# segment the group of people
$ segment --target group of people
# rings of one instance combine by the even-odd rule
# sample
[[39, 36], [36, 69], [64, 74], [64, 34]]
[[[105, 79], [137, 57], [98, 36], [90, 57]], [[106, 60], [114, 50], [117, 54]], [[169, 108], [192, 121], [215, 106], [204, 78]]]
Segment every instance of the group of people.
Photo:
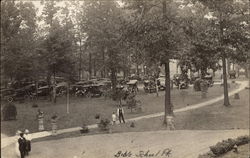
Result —
[[116, 125], [117, 115], [120, 123], [122, 123], [122, 120], [124, 124], [125, 122], [124, 115], [124, 111], [121, 105], [119, 105], [117, 109], [117, 110], [116, 114], [115, 112], [113, 112], [112, 117], [112, 122], [113, 126], [115, 123]]
[[24, 132], [20, 131], [17, 131], [16, 135], [17, 137], [16, 141], [16, 145], [15, 148], [17, 157], [19, 157], [24, 158], [24, 157], [29, 155], [29, 153], [31, 150], [31, 139], [32, 139], [29, 133], [29, 130], [26, 129]]

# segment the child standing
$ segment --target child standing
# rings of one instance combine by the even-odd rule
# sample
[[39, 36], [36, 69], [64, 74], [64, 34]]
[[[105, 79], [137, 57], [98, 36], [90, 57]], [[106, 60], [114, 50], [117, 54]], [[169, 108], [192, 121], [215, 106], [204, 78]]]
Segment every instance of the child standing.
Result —
[[112, 117], [112, 124], [114, 125], [116, 122], [116, 116], [115, 112], [113, 112]]

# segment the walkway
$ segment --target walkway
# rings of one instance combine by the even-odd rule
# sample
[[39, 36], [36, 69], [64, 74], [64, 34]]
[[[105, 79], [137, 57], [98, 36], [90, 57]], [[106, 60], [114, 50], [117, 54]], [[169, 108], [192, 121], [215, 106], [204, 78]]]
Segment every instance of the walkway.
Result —
[[[131, 156], [123, 156], [126, 157], [135, 158], [140, 156], [138, 155], [140, 152], [146, 154], [147, 150], [149, 153], [147, 154], [156, 154], [150, 157], [159, 158], [168, 158], [167, 154], [169, 151], [169, 158], [196, 158], [200, 154], [208, 152], [210, 146], [214, 145], [218, 142], [230, 138], [236, 138], [240, 136], [246, 135], [250, 134], [248, 130], [212, 130], [196, 131], [184, 130], [168, 131], [164, 130], [164, 131], [136, 132], [109, 134], [96, 135], [92, 135], [81, 137], [68, 138], [64, 139], [47, 141], [37, 142], [32, 144], [32, 152], [30, 153], [29, 158], [115, 158], [114, 154], [115, 156], [121, 150], [124, 154], [127, 150], [127, 155], [130, 151]], [[6, 147], [2, 152], [2, 158], [9, 158], [13, 157], [14, 144], [10, 148], [6, 149]], [[158, 156], [155, 155], [159, 152]]]
[[[215, 98], [208, 101], [188, 106], [189, 107], [186, 107], [174, 110], [174, 113], [183, 112], [199, 108], [209, 105], [213, 104], [221, 100], [223, 100], [224, 96], [222, 95], [220, 96]], [[164, 115], [164, 112], [159, 112], [161, 113], [157, 113], [133, 118], [126, 120], [126, 122], [139, 121], [137, 120], [152, 118], [162, 116]], [[237, 81], [239, 82], [236, 82], [240, 84], [239, 88], [236, 89], [230, 92], [229, 91], [229, 96], [231, 96], [239, 92], [244, 89], [245, 89], [246, 86], [248, 86], [248, 82], [246, 81]], [[9, 137], [7, 138], [2, 138], [1, 143], [1, 149], [15, 142], [15, 137]], [[51, 135], [51, 132], [49, 131], [44, 131], [42, 132], [32, 133], [31, 136], [33, 139], [38, 138], [49, 136]], [[73, 127], [75, 128], [70, 128], [66, 129], [58, 130], [58, 134], [70, 132], [77, 131], [81, 129], [81, 127]], [[97, 128], [97, 124], [93, 124], [88, 126], [89, 129]]]

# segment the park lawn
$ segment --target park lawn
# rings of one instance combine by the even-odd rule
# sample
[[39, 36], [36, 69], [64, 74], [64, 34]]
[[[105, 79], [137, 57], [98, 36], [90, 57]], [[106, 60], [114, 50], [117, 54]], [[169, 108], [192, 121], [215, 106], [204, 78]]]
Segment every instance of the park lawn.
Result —
[[219, 158], [249, 158], [250, 154], [250, 144], [246, 144], [246, 145], [239, 146], [238, 149], [238, 153], [234, 153], [233, 151], [229, 151], [229, 152], [223, 155], [216, 157]]
[[[97, 114], [101, 114], [101, 116], [107, 118], [111, 118], [111, 114], [116, 111], [116, 107], [118, 103], [109, 99], [102, 98], [72, 98], [70, 101], [70, 112], [68, 115], [66, 112], [66, 97], [62, 97], [57, 99], [57, 103], [55, 105], [52, 103], [45, 100], [39, 100], [38, 103], [39, 108], [45, 113], [45, 130], [51, 130], [50, 120], [51, 116], [55, 113], [59, 116], [58, 124], [58, 128], [61, 129], [80, 126], [84, 123], [88, 125], [98, 123], [94, 116]], [[38, 108], [32, 108], [32, 103], [16, 103], [18, 115], [16, 121], [1, 121], [1, 132], [9, 136], [13, 136], [17, 130], [29, 129], [32, 133], [38, 131], [38, 123], [36, 119], [36, 116]], [[223, 88], [219, 85], [215, 85], [214, 87], [210, 88], [206, 98], [202, 100], [200, 92], [194, 92], [192, 86], [187, 90], [181, 90], [173, 89], [171, 92], [172, 102], [175, 109], [185, 107], [188, 103], [189, 105], [202, 102], [221, 95], [223, 94]], [[143, 108], [143, 112], [141, 113], [130, 112], [130, 109], [124, 108], [125, 112], [125, 117], [126, 119], [135, 117], [164, 111], [164, 93], [162, 90], [157, 98], [155, 93], [149, 94], [144, 93], [142, 88], [136, 97], [142, 102]], [[237, 84], [233, 84], [230, 89], [233, 89], [239, 86]]]
[[[249, 90], [245, 89], [239, 93], [241, 100], [236, 100], [231, 97], [230, 98], [231, 107], [225, 107], [222, 101], [205, 107], [189, 111], [184, 112], [176, 113], [174, 119], [175, 123], [175, 129], [178, 130], [218, 130], [241, 129], [249, 129]], [[146, 131], [163, 130], [167, 128], [163, 124], [163, 117], [158, 117], [154, 118], [146, 119], [135, 122], [135, 127], [131, 129], [130, 124], [132, 123], [117, 125], [113, 127], [113, 132], [129, 132]]]

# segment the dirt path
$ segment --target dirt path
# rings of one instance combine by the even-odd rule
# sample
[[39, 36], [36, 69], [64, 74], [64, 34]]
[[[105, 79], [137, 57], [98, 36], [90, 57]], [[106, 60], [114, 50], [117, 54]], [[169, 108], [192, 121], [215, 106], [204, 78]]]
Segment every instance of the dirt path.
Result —
[[[198, 131], [179, 130], [175, 131], [162, 131], [140, 132], [135, 132], [114, 134], [110, 134], [86, 136], [56, 140], [33, 143], [32, 146], [32, 152], [28, 158], [107, 158], [124, 157], [118, 154], [119, 151], [130, 153], [132, 155], [126, 157], [136, 158], [137, 157], [147, 157], [139, 154], [140, 152], [145, 154], [149, 150], [148, 154], [155, 154], [153, 158], [167, 158], [169, 153], [169, 158], [196, 158], [200, 154], [207, 152], [209, 150], [209, 146], [213, 145], [220, 141], [224, 139], [233, 138], [244, 135], [248, 135], [249, 131], [247, 130], [210, 130]], [[10, 150], [4, 149], [2, 153], [2, 158], [9, 158], [13, 157], [13, 153]], [[156, 155], [159, 151], [159, 153], [156, 157]]]

